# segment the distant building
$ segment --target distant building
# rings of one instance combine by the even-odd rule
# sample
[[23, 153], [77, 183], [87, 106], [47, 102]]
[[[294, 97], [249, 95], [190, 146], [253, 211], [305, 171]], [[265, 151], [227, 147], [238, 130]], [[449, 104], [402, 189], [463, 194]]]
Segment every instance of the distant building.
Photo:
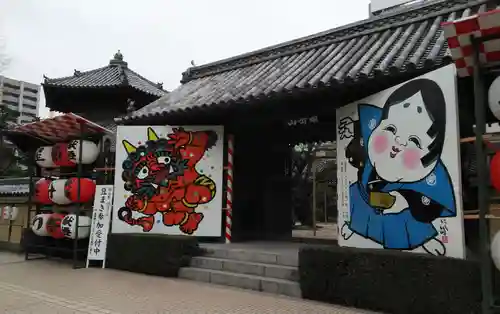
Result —
[[24, 123], [33, 121], [38, 115], [39, 109], [40, 93], [41, 89], [39, 85], [17, 80], [5, 77], [0, 75], [0, 104], [5, 106], [20, 113], [19, 117], [13, 122]]

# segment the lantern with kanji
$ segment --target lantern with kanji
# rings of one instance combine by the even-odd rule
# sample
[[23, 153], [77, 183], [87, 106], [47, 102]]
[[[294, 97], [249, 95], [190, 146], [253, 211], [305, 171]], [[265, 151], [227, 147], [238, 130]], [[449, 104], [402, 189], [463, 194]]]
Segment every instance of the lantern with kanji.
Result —
[[[71, 178], [66, 181], [65, 190], [66, 198], [75, 203], [85, 203], [93, 200], [96, 188], [96, 184], [93, 180], [86, 178]], [[80, 187], [78, 187], [78, 182], [80, 182]]]
[[[77, 222], [77, 215], [73, 214], [70, 214], [65, 216], [61, 223], [61, 228], [62, 232], [66, 238], [74, 239], [76, 238]], [[90, 231], [91, 219], [86, 216], [78, 216], [78, 239], [88, 238]]]
[[[81, 162], [81, 164], [92, 164], [97, 159], [99, 152], [98, 146], [94, 143], [90, 141], [73, 140], [69, 142], [67, 146], [68, 148], [68, 155], [71, 161], [77, 164]], [[80, 148], [82, 152], [81, 159], [80, 158]]]
[[58, 213], [54, 213], [50, 215], [48, 219], [46, 228], [49, 235], [54, 238], [56, 239], [60, 239], [64, 238], [64, 235], [62, 231], [61, 226], [62, 221], [66, 215]]
[[500, 269], [500, 231], [496, 233], [491, 243], [491, 256], [493, 260], [494, 264], [499, 271]]
[[49, 189], [49, 197], [52, 202], [56, 204], [62, 205], [66, 205], [71, 203], [71, 200], [66, 197], [65, 191], [65, 187], [67, 180], [65, 179], [59, 179], [51, 182]]
[[498, 191], [500, 191], [500, 152], [496, 152], [491, 160], [490, 165], [490, 178], [492, 186]]
[[3, 220], [15, 220], [17, 217], [18, 212], [18, 208], [15, 206], [4, 206], [2, 209], [2, 216]]
[[488, 97], [489, 107], [492, 113], [496, 118], [500, 120], [500, 77], [497, 77], [492, 83], [489, 88], [488, 95]]
[[55, 165], [62, 167], [71, 167], [76, 165], [76, 163], [70, 159], [70, 156], [68, 150], [68, 144], [66, 143], [56, 143], [52, 148], [52, 159]]
[[34, 198], [35, 202], [45, 205], [49, 205], [53, 203], [49, 196], [51, 192], [49, 192], [52, 181], [48, 179], [44, 178], [42, 178], [35, 183], [35, 187]]
[[33, 231], [35, 235], [42, 236], [49, 236], [49, 233], [47, 229], [47, 223], [49, 219], [52, 214], [38, 214], [33, 218], [31, 226], [32, 230]]
[[35, 153], [35, 161], [38, 166], [42, 168], [52, 168], [56, 167], [56, 165], [53, 161], [52, 156], [52, 146], [44, 146], [38, 148]]

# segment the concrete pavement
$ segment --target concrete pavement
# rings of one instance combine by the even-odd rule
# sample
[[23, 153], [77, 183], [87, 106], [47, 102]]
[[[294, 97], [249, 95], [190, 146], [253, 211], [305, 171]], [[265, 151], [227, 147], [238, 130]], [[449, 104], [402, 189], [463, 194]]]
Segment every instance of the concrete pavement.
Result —
[[0, 313], [24, 314], [28, 313], [39, 314], [91, 313], [96, 314], [174, 313], [183, 314], [197, 313], [218, 314], [294, 313], [335, 314], [367, 314], [372, 312], [351, 309], [298, 299], [224, 287], [176, 279], [171, 279], [97, 268], [74, 270], [66, 263], [42, 260], [25, 262], [21, 256], [0, 252]]

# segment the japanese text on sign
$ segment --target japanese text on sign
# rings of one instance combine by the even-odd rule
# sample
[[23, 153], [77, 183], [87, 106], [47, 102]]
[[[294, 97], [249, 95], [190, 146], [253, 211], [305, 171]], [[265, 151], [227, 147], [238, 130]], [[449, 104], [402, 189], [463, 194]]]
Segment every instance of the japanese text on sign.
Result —
[[443, 218], [441, 219], [440, 220], [439, 231], [441, 238], [442, 243], [448, 243], [449, 240], [448, 235], [448, 231], [447, 219]]
[[113, 185], [100, 185], [96, 187], [96, 192], [93, 211], [91, 233], [89, 241], [88, 260], [100, 260], [104, 261], [105, 257], [107, 241], [111, 216], [112, 201], [113, 193]]

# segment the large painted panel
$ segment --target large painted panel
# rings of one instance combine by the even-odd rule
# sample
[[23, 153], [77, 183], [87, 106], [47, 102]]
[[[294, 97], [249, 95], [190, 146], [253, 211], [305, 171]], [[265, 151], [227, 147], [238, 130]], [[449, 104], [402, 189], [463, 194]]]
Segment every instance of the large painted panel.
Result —
[[339, 245], [363, 248], [378, 248], [417, 252], [461, 258], [465, 256], [461, 191], [458, 116], [456, 93], [456, 71], [454, 65], [450, 65], [340, 108], [337, 113], [338, 208]]
[[112, 233], [148, 233], [178, 235], [221, 236], [222, 204], [223, 148], [223, 127], [204, 126], [175, 127], [165, 126], [119, 126], [117, 135], [115, 189]]

